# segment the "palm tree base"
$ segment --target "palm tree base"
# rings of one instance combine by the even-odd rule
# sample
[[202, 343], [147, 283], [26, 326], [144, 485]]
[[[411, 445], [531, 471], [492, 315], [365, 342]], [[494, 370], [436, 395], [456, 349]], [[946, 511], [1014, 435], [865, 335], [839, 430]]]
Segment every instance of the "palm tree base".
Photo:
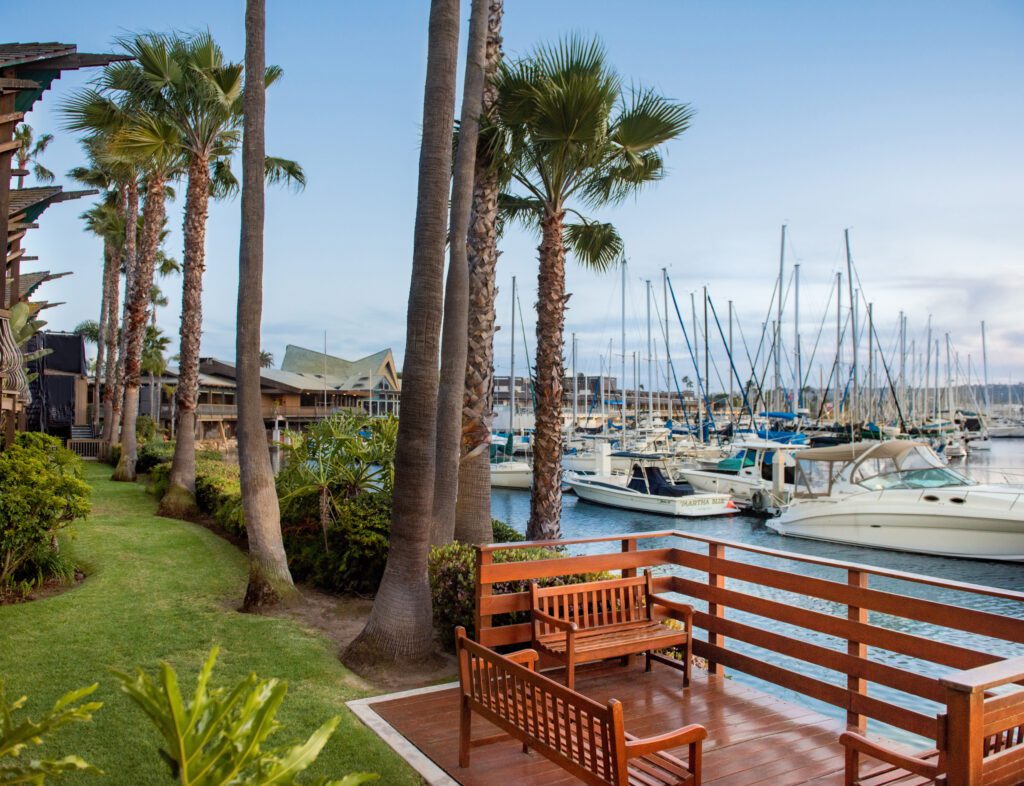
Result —
[[111, 480], [118, 482], [135, 482], [137, 478], [134, 466], [134, 460], [129, 462], [128, 457], [123, 451], [111, 476]]
[[248, 583], [242, 606], [240, 610], [244, 613], [260, 613], [265, 610], [297, 604], [301, 599], [301, 595], [292, 582], [290, 575], [282, 576], [276, 575], [271, 571], [262, 570], [255, 562], [251, 562]]
[[193, 520], [200, 516], [194, 493], [181, 485], [171, 484], [162, 499], [157, 512], [158, 516], [189, 520]]

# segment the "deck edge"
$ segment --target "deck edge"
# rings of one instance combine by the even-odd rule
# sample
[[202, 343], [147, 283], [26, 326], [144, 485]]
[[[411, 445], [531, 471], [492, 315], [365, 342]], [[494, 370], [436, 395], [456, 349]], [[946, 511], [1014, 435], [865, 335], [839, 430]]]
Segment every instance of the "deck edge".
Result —
[[369, 728], [375, 733], [391, 748], [431, 786], [458, 786], [457, 782], [376, 712], [372, 705], [378, 703], [452, 689], [458, 686], [458, 682], [449, 683], [353, 700], [346, 702], [346, 706]]

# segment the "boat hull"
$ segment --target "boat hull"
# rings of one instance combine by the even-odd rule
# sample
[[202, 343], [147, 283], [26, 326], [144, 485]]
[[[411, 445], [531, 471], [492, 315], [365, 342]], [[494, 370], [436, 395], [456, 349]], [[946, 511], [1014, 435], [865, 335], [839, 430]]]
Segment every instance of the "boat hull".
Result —
[[724, 494], [697, 494], [681, 497], [668, 497], [636, 493], [626, 489], [615, 489], [606, 484], [597, 483], [579, 478], [567, 478], [565, 482], [579, 498], [592, 503], [623, 509], [676, 517], [695, 518], [718, 516], [735, 513], [735, 509], [731, 504], [729, 496]]
[[519, 461], [500, 464], [492, 464], [490, 468], [490, 484], [492, 488], [519, 489], [527, 490], [531, 488], [533, 474], [532, 468], [528, 463]]
[[979, 487], [966, 492], [962, 489], [935, 489], [923, 491], [870, 492], [836, 500], [802, 500], [790, 506], [779, 518], [768, 522], [769, 527], [782, 535], [940, 556], [1019, 562], [1024, 561], [1024, 494], [990, 491]]

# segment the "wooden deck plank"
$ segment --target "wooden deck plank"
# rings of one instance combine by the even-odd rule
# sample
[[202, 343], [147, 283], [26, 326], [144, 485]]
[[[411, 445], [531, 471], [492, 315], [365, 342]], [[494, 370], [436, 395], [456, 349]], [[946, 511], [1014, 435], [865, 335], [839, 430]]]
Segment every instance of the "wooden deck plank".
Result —
[[[658, 665], [648, 674], [637, 663], [626, 667], [604, 664], [577, 672], [576, 690], [601, 703], [616, 697], [623, 705], [627, 731], [639, 737], [657, 734], [691, 723], [701, 723], [709, 732], [704, 744], [704, 783], [710, 786], [745, 786], [756, 783], [790, 786], [813, 783], [819, 786], [837, 786], [842, 783], [843, 750], [837, 741], [843, 722], [762, 692], [748, 685], [695, 670], [690, 689], [683, 690], [677, 671]], [[527, 784], [541, 786], [567, 786], [580, 782], [536, 752], [524, 754], [519, 743], [511, 739], [473, 748], [470, 768], [458, 768], [458, 691], [454, 689], [377, 702], [371, 706], [386, 721], [462, 786], [492, 786], [496, 784]], [[477, 716], [473, 723], [473, 738], [481, 738], [498, 731]], [[550, 675], [560, 680], [563, 675], [558, 669]], [[685, 759], [685, 748], [672, 753]]]

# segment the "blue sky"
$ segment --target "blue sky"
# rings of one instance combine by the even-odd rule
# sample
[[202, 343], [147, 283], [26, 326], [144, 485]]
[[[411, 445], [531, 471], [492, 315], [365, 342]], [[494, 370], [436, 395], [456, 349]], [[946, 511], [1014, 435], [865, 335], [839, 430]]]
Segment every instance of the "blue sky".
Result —
[[[938, 332], [949, 331], [965, 366], [967, 353], [980, 363], [980, 319], [988, 322], [990, 379], [1024, 378], [1024, 331], [1018, 318], [1024, 293], [1024, 4], [1017, 2], [675, 2], [588, 0], [508, 0], [504, 27], [506, 51], [511, 57], [570, 32], [600, 36], [625, 82], [642, 82], [695, 107], [693, 128], [667, 150], [669, 177], [627, 204], [594, 214], [619, 226], [627, 244], [629, 317], [627, 352], [643, 351], [643, 282], [667, 267], [681, 299], [706, 284], [721, 313], [733, 299], [748, 342], [761, 331], [778, 264], [779, 226], [789, 224], [788, 261], [801, 263], [801, 335], [812, 343], [824, 318], [826, 338], [834, 334], [834, 317], [823, 314], [834, 272], [844, 263], [843, 228], [850, 227], [855, 261], [884, 346], [891, 345], [900, 308], [908, 312], [909, 338], [921, 346], [929, 313]], [[268, 61], [283, 65], [286, 77], [269, 93], [268, 151], [300, 160], [310, 177], [305, 193], [268, 193], [264, 346], [280, 358], [287, 342], [321, 347], [325, 329], [330, 352], [352, 358], [390, 345], [401, 359], [411, 251], [428, 2], [268, 2]], [[231, 58], [242, 59], [244, 2], [182, 0], [172, 3], [112, 0], [91, 4], [52, 0], [43, 15], [24, 3], [9, 14], [8, 38], [76, 42], [81, 51], [109, 51], [113, 37], [129, 31], [209, 28]], [[68, 304], [50, 312], [52, 326], [63, 330], [98, 314], [100, 245], [79, 230], [80, 201], [50, 208], [28, 240], [42, 267], [76, 274], [45, 286], [41, 296]], [[209, 223], [203, 354], [233, 357], [239, 205], [236, 200], [212, 207]], [[568, 328], [580, 336], [580, 369], [594, 373], [611, 337], [619, 345], [618, 276], [597, 276], [571, 265]], [[499, 322], [508, 324], [511, 276], [517, 275], [531, 347], [537, 240], [517, 231], [505, 238], [500, 266]], [[28, 119], [40, 132], [57, 130], [59, 102], [90, 77], [86, 71], [61, 78]], [[64, 133], [43, 161], [59, 174], [80, 163], [77, 144]], [[180, 296], [177, 281], [165, 283], [172, 301], [158, 316], [164, 329], [176, 337]], [[171, 208], [170, 252], [181, 257], [180, 202]], [[508, 328], [497, 339], [498, 370], [508, 370]], [[791, 352], [792, 310], [782, 327]]]

